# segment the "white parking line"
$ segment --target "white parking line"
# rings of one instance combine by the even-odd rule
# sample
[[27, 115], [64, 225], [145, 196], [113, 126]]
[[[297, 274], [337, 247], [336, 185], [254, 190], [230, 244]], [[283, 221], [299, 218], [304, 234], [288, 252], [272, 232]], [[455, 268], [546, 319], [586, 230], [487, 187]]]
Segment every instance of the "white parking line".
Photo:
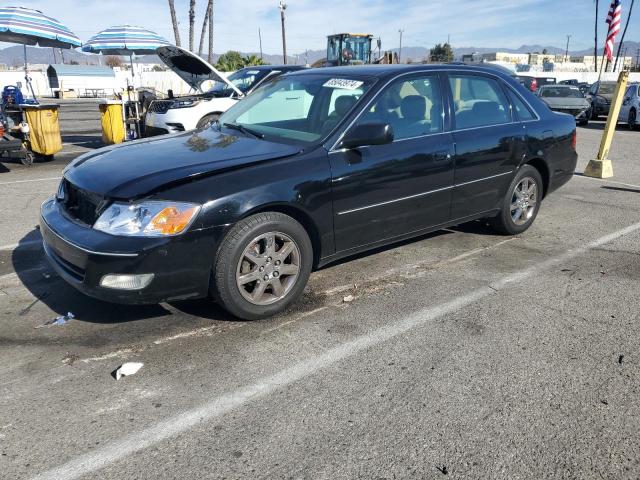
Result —
[[397, 322], [378, 329], [333, 348], [320, 355], [313, 356], [252, 384], [213, 399], [201, 406], [164, 420], [149, 428], [123, 437], [101, 447], [79, 456], [69, 462], [33, 477], [36, 480], [67, 480], [79, 478], [113, 463], [120, 461], [127, 456], [189, 430], [203, 423], [217, 419], [235, 409], [272, 393], [366, 350], [376, 346], [441, 317], [450, 314], [497, 293], [502, 289], [522, 281], [560, 263], [568, 261], [593, 249], [640, 230], [640, 222], [600, 238], [586, 245], [568, 251], [534, 266], [506, 276], [490, 285], [477, 289], [441, 304], [421, 310]]
[[578, 178], [582, 178], [595, 181], [602, 183], [609, 183], [617, 185], [619, 185], [632, 188], [640, 189], [640, 185], [631, 184], [622, 182], [615, 181], [607, 179], [602, 179], [591, 177], [586, 176], [582, 174], [576, 173], [573, 175]]
[[7, 182], [0, 182], [0, 185], [10, 185], [15, 184], [30, 183], [35, 182], [50, 181], [59, 180], [63, 177], [57, 176], [59, 177], [51, 177], [35, 179], [24, 180], [20, 180]]

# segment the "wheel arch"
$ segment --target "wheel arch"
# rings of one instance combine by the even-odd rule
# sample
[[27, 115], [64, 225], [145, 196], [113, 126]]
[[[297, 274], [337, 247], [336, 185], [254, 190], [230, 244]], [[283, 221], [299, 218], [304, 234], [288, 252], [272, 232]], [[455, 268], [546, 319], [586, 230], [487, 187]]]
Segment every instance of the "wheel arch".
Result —
[[239, 219], [240, 220], [256, 214], [268, 212], [275, 212], [290, 216], [299, 223], [300, 223], [307, 232], [311, 241], [313, 252], [313, 269], [317, 268], [321, 257], [321, 243], [319, 230], [312, 218], [303, 208], [287, 203], [270, 203], [263, 204], [245, 212]]
[[540, 174], [542, 178], [543, 182], [543, 198], [545, 197], [548, 191], [550, 183], [550, 174], [549, 167], [545, 161], [541, 158], [534, 158], [526, 161], [523, 165], [529, 165], [535, 168]]

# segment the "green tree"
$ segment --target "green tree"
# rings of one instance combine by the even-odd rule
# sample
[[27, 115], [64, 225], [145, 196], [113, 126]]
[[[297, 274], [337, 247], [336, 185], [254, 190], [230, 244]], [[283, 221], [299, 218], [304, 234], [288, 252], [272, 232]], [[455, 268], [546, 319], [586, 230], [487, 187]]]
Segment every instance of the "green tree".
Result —
[[259, 57], [255, 55], [249, 55], [242, 58], [245, 67], [249, 66], [264, 65], [265, 65], [265, 63], [262, 58]]
[[454, 55], [453, 50], [447, 42], [443, 44], [438, 44], [430, 50], [430, 61], [437, 63], [446, 63], [454, 61]]
[[228, 51], [220, 56], [217, 63], [216, 68], [222, 71], [234, 71], [244, 67], [244, 60], [240, 53], [236, 51]]

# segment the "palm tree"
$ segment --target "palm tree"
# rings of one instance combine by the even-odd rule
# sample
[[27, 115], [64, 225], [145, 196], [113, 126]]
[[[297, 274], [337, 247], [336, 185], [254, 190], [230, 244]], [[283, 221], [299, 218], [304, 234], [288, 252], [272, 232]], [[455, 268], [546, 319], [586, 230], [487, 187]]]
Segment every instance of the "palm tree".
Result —
[[195, 17], [195, 10], [196, 0], [190, 0], [189, 13], [189, 50], [193, 52], [194, 48], [194, 39]]
[[595, 0], [595, 32], [594, 55], [594, 60], [595, 70], [597, 73], [598, 69], [597, 60], [598, 54], [598, 50], [599, 46], [598, 41], [598, 33], [599, 11], [599, 0]]
[[208, 61], [211, 65], [213, 62], [213, 37], [214, 31], [213, 27], [214, 15], [214, 9], [213, 0], [209, 1], [209, 34], [208, 57]]
[[175, 44], [178, 46], [182, 45], [181, 44], [180, 36], [177, 19], [175, 7], [174, 0], [168, 0], [169, 6], [172, 22], [174, 32], [175, 40]]
[[259, 57], [255, 55], [250, 55], [243, 57], [242, 61], [245, 67], [250, 66], [265, 65], [265, 63], [262, 58]]
[[200, 40], [198, 52], [198, 55], [201, 56], [203, 51], [204, 45], [204, 41], [207, 30], [207, 26], [209, 21], [211, 11], [212, 11], [213, 0], [209, 0], [206, 9], [205, 16], [203, 21]]
[[[632, 13], [635, 0], [632, 0], [630, 6], [629, 11], [624, 29], [618, 47], [616, 58], [614, 66], [614, 71], [616, 71], [621, 50], [622, 49], [625, 37], [629, 24]], [[623, 60], [623, 66], [624, 64], [624, 58]]]

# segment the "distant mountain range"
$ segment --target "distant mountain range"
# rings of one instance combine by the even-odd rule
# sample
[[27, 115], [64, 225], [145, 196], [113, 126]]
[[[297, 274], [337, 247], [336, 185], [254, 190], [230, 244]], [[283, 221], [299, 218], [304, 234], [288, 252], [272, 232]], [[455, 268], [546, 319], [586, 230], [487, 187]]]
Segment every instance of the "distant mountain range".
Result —
[[[98, 65], [104, 56], [86, 54], [76, 50], [64, 50], [61, 57], [60, 50], [48, 48], [27, 47], [27, 56], [30, 64], [41, 64], [62, 63], [62, 55], [65, 63], [76, 62], [82, 65]], [[526, 53], [541, 52], [546, 49], [550, 54], [564, 54], [565, 50], [554, 46], [530, 45], [524, 45], [516, 49], [500, 48], [453, 47], [456, 59], [460, 59], [462, 55], [476, 53], [482, 54], [498, 51], [512, 53]], [[18, 67], [24, 64], [23, 46], [12, 46], [0, 50], [0, 64], [4, 64], [10, 67]], [[313, 63], [318, 60], [324, 58], [327, 53], [323, 50], [310, 50], [300, 54], [288, 56], [288, 63], [295, 64]], [[429, 57], [429, 48], [423, 47], [402, 47], [402, 60], [419, 62]], [[632, 41], [626, 41], [624, 45], [628, 56], [635, 57], [640, 50], [640, 42]], [[277, 54], [264, 54], [263, 58], [266, 63], [273, 64], [282, 64], [282, 56]], [[138, 56], [134, 62], [147, 63], [161, 63], [156, 55]], [[593, 48], [577, 51], [570, 51], [571, 56], [593, 55]], [[242, 55], [255, 55], [259, 56], [259, 52], [242, 52]], [[214, 54], [214, 62], [218, 61], [219, 54]], [[394, 53], [399, 49], [392, 49]], [[601, 48], [598, 54], [602, 54]]]

